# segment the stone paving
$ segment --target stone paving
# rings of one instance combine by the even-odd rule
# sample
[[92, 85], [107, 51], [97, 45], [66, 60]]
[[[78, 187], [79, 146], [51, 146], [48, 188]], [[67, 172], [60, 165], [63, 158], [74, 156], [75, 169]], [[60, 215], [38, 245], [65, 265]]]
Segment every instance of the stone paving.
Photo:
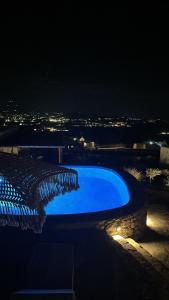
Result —
[[146, 250], [154, 257], [160, 261], [169, 269], [169, 192], [150, 192], [149, 195], [148, 209], [147, 224], [148, 227], [146, 232], [141, 241], [140, 240], [140, 245]]
[[[120, 236], [114, 236], [115, 242], [118, 243], [114, 245], [114, 250], [116, 253], [118, 260], [121, 259], [118, 262], [123, 264], [123, 272], [125, 269], [125, 275], [127, 276], [127, 288], [125, 284], [126, 277], [124, 281], [122, 269], [119, 273], [120, 278], [120, 282], [124, 289], [119, 289], [117, 299], [124, 299], [124, 295], [128, 297], [125, 298], [132, 300], [133, 299], [144, 299], [155, 300], [153, 299], [167, 300], [169, 299], [168, 278], [168, 272], [166, 272], [165, 267], [161, 267], [161, 263], [156, 264], [159, 262], [155, 259], [136, 242], [132, 239], [126, 239]], [[131, 275], [130, 281], [128, 279]]]

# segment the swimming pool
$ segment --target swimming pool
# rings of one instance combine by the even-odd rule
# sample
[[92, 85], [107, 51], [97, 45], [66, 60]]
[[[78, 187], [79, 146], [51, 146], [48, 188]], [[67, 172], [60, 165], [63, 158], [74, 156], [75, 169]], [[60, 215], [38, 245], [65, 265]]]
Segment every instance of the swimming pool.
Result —
[[106, 231], [108, 234], [113, 235], [119, 234], [125, 237], [130, 237], [139, 238], [143, 233], [146, 227], [146, 216], [145, 197], [136, 179], [129, 174], [123, 171], [117, 172], [107, 167], [91, 166], [85, 166], [65, 165], [63, 167], [75, 169], [78, 173], [79, 189], [54, 198], [45, 208], [45, 212], [47, 216], [45, 227], [54, 230], [76, 230], [90, 228], [95, 228]]
[[[146, 227], [146, 215], [145, 196], [136, 179], [129, 174], [123, 171], [117, 172], [109, 168], [94, 166], [86, 166], [64, 165], [64, 167], [76, 170], [78, 173], [78, 178], [79, 186], [78, 190], [72, 191], [59, 196], [57, 196], [50, 200], [43, 209], [43, 210], [47, 217], [44, 226], [46, 230], [54, 231], [59, 230], [74, 230], [90, 228], [98, 228], [107, 232], [108, 234], [113, 235], [120, 234], [125, 237], [132, 237], [136, 238], [141, 236]], [[21, 209], [11, 203], [7, 210], [5, 204], [0, 198], [0, 212], [1, 218], [0, 220], [3, 226], [5, 225], [9, 215], [13, 216], [11, 226], [18, 226], [18, 222], [22, 221]], [[23, 230], [27, 219], [30, 219], [31, 225], [36, 223], [37, 211], [26, 208], [23, 208], [23, 212], [26, 209], [26, 215], [23, 213]], [[42, 225], [46, 219], [42, 218]]]
[[100, 167], [92, 166], [64, 166], [67, 168], [72, 168], [78, 172], [79, 189], [63, 195], [57, 196], [50, 201], [45, 208], [46, 215], [60, 215], [79, 214], [90, 213], [109, 210], [126, 205], [130, 199], [130, 194], [127, 185], [125, 181], [119, 174], [114, 171], [110, 169]]

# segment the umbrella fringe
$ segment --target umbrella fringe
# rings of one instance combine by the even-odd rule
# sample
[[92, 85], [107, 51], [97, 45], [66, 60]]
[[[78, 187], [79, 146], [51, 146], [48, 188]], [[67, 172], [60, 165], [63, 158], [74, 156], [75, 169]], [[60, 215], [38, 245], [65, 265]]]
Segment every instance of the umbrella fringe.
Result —
[[46, 217], [45, 213], [43, 209], [35, 210], [37, 209], [31, 209], [27, 206], [22, 205], [11, 202], [4, 201], [0, 201], [0, 226], [6, 226], [6, 225], [15, 227], [19, 227], [23, 230], [31, 229], [36, 233], [41, 233], [42, 231], [43, 225], [46, 219]]
[[33, 205], [38, 206], [39, 201], [40, 203], [41, 201], [43, 205], [46, 205], [54, 197], [65, 193], [66, 192], [70, 192], [73, 190], [77, 190], [79, 186], [78, 185], [77, 177], [76, 174], [68, 173], [60, 173], [62, 174], [58, 174], [51, 176], [50, 176], [44, 180], [41, 181], [36, 192], [36, 202], [33, 203], [35, 204]]
[[44, 208], [46, 204], [56, 196], [78, 189], [78, 174], [75, 170], [62, 167], [55, 166], [42, 162], [31, 159], [26, 159], [5, 153], [0, 153], [0, 225], [5, 226], [5, 225], [20, 226], [23, 230], [29, 228], [36, 232], [41, 232], [43, 224], [46, 218]]

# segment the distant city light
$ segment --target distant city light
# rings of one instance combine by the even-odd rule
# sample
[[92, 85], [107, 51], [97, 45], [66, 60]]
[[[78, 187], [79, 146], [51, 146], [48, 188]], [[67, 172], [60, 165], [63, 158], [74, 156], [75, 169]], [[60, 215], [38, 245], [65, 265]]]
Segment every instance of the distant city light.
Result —
[[169, 131], [165, 132], [162, 132], [159, 134], [164, 135], [169, 135]]

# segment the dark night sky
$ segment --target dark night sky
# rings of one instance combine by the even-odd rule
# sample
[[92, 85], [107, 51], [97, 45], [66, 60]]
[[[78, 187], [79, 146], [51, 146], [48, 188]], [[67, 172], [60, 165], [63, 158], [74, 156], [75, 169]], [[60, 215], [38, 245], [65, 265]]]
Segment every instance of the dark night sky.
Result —
[[71, 5], [53, 10], [49, 13], [38, 15], [30, 10], [25, 10], [19, 15], [15, 13], [1, 17], [0, 36], [1, 45], [0, 50], [0, 104], [13, 98], [27, 108], [43, 111], [84, 112], [107, 112], [116, 115], [154, 116], [168, 118], [169, 104], [168, 82], [169, 76], [168, 65], [168, 6], [159, 1], [158, 6], [116, 7], [112, 8], [108, 7], [76, 7], [76, 11]]

